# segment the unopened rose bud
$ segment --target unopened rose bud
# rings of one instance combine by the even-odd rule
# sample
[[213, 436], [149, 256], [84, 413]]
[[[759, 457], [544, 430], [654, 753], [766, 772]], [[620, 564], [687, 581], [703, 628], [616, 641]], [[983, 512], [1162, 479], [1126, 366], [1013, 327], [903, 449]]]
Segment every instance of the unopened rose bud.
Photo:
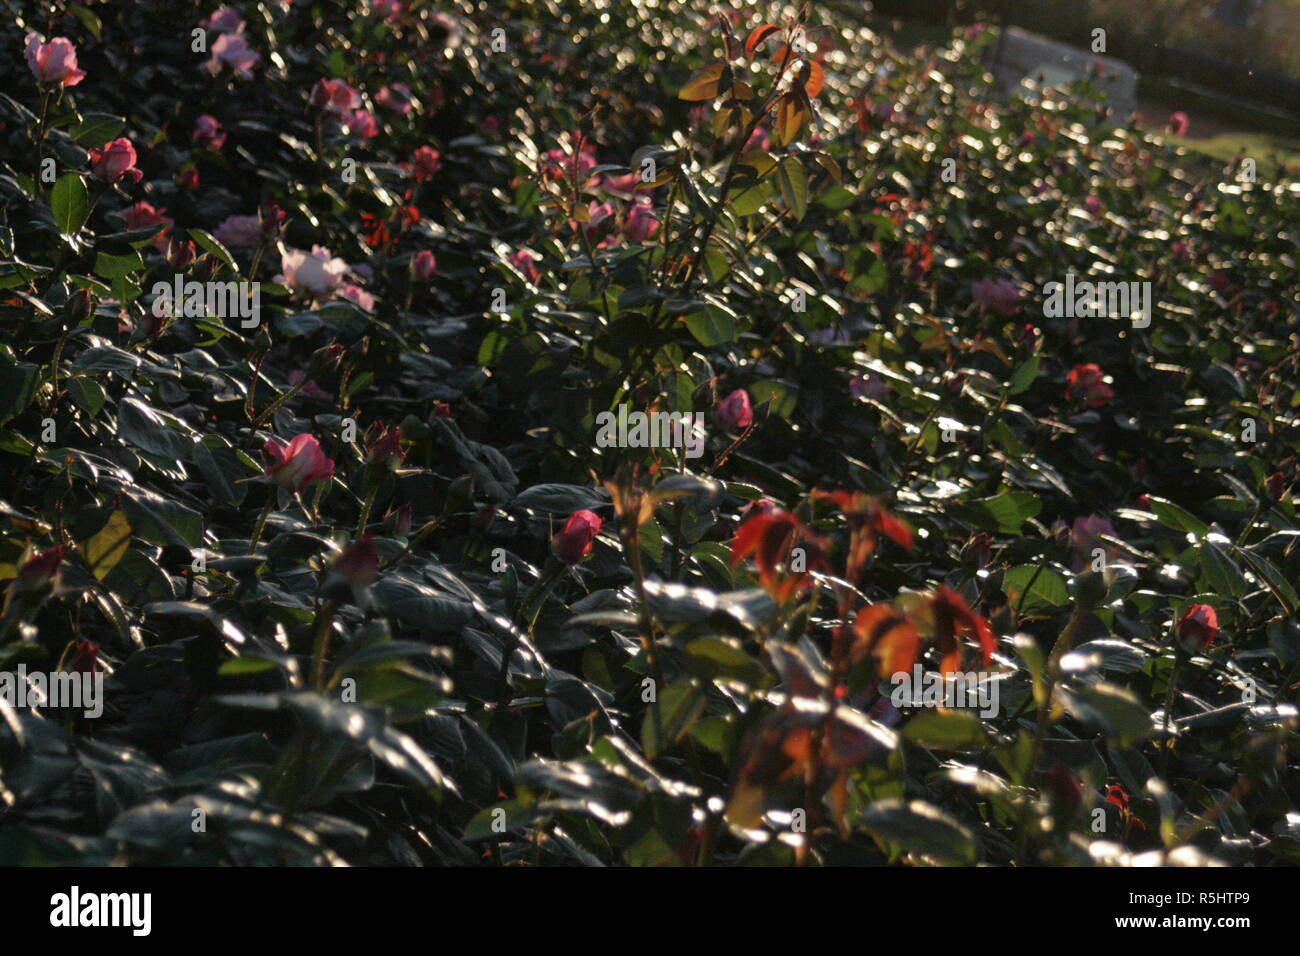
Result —
[[66, 301], [63, 310], [65, 318], [73, 324], [79, 324], [89, 318], [94, 309], [95, 298], [92, 292], [86, 288], [80, 288], [71, 294]]
[[37, 592], [47, 588], [57, 587], [60, 576], [60, 569], [65, 553], [62, 547], [54, 546], [32, 557], [21, 565], [17, 575], [9, 589], [11, 597], [17, 595]]
[[377, 432], [370, 442], [366, 450], [366, 460], [368, 464], [390, 468], [398, 468], [406, 455], [402, 448], [400, 428], [380, 425]]
[[98, 658], [100, 644], [85, 640], [79, 640], [72, 656], [68, 662], [68, 669], [77, 673], [88, 673], [93, 674], [99, 671], [101, 667]]
[[591, 511], [584, 509], [571, 515], [560, 532], [554, 536], [552, 544], [555, 555], [567, 564], [574, 565], [578, 563], [591, 553], [595, 538], [602, 526], [602, 520]]
[[408, 502], [388, 514], [385, 522], [392, 534], [403, 537], [409, 534], [412, 526], [413, 518], [412, 506]]
[[1220, 633], [1217, 621], [1217, 612], [1209, 605], [1197, 604], [1191, 606], [1177, 625], [1177, 635], [1179, 643], [1188, 654], [1206, 651]]
[[1265, 482], [1265, 490], [1268, 497], [1274, 501], [1281, 501], [1285, 495], [1286, 487], [1286, 480], [1283, 474], [1279, 471], [1274, 473], [1267, 478]]

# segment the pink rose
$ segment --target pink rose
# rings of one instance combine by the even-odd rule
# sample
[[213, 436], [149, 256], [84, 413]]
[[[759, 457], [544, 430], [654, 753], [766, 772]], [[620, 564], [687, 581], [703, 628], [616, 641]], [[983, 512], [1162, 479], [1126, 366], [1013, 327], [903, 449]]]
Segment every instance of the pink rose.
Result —
[[314, 88], [311, 100], [314, 105], [339, 114], [358, 109], [361, 105], [360, 95], [354, 88], [342, 80], [321, 78]]
[[737, 389], [718, 402], [714, 408], [714, 414], [722, 428], [726, 431], [733, 431], [745, 429], [751, 424], [753, 419], [750, 397], [744, 389]]
[[201, 24], [207, 30], [218, 33], [241, 33], [244, 28], [244, 22], [240, 12], [237, 8], [230, 6], [222, 6], [210, 17]]
[[339, 293], [342, 297], [352, 302], [366, 312], [374, 312], [375, 296], [355, 284], [345, 284], [340, 288]]
[[520, 249], [509, 257], [508, 261], [523, 273], [527, 278], [529, 282], [536, 283], [540, 277], [540, 271], [535, 264], [536, 260], [528, 251]]
[[252, 68], [260, 61], [260, 54], [250, 49], [244, 33], [222, 33], [211, 47], [212, 58], [203, 65], [211, 75], [216, 76], [224, 68], [230, 68], [238, 77], [247, 79], [251, 75]]
[[652, 238], [660, 226], [660, 222], [653, 214], [649, 203], [638, 203], [633, 204], [628, 214], [624, 229], [624, 234], [633, 244], [641, 244]]
[[417, 279], [423, 282], [430, 282], [437, 273], [437, 266], [436, 259], [433, 253], [427, 250], [422, 250], [415, 255], [412, 261], [412, 270]]
[[219, 122], [212, 116], [205, 114], [198, 117], [195, 127], [192, 133], [192, 140], [200, 149], [221, 150], [227, 135]]
[[1168, 125], [1169, 130], [1173, 135], [1181, 137], [1186, 135], [1190, 124], [1189, 118], [1186, 113], [1178, 111], [1171, 114], [1169, 118]]
[[295, 437], [287, 444], [273, 437], [267, 439], [263, 449], [270, 459], [264, 474], [281, 487], [299, 494], [313, 482], [330, 478], [334, 472], [334, 462], [325, 455], [316, 437], [308, 432]]
[[230, 248], [240, 248], [255, 249], [260, 245], [262, 238], [262, 226], [257, 216], [241, 216], [233, 215], [226, 218], [214, 231], [213, 235], [224, 245]]
[[374, 116], [369, 110], [358, 109], [351, 112], [348, 117], [347, 124], [349, 132], [353, 135], [365, 139], [376, 137], [379, 132], [377, 123]]
[[1190, 607], [1177, 626], [1177, 637], [1184, 650], [1189, 654], [1206, 651], [1220, 633], [1217, 621], [1217, 614], [1214, 608], [1203, 604], [1195, 604]]
[[89, 158], [92, 174], [98, 179], [110, 185], [124, 178], [128, 178], [132, 183], [138, 183], [144, 174], [134, 167], [138, 157], [133, 146], [127, 138], [118, 138], [101, 148], [89, 150]]
[[1072, 401], [1081, 401], [1091, 408], [1102, 407], [1115, 397], [1113, 390], [1104, 384], [1102, 372], [1098, 365], [1091, 363], [1076, 365], [1067, 375], [1066, 398]]
[[566, 564], [575, 565], [592, 552], [594, 540], [602, 526], [602, 520], [590, 510], [585, 509], [573, 513], [566, 522], [562, 530], [555, 535], [552, 542], [554, 553]]
[[73, 86], [79, 84], [86, 74], [77, 67], [77, 57], [75, 47], [68, 38], [58, 37], [44, 44], [39, 35], [33, 32], [26, 35], [25, 54], [30, 69], [40, 86]]
[[412, 94], [408, 85], [399, 82], [381, 88], [374, 96], [375, 103], [383, 108], [401, 115], [408, 115], [413, 110]]
[[412, 164], [416, 180], [421, 182], [430, 178], [440, 169], [441, 164], [439, 151], [429, 146], [422, 146], [415, 151], [412, 157]]

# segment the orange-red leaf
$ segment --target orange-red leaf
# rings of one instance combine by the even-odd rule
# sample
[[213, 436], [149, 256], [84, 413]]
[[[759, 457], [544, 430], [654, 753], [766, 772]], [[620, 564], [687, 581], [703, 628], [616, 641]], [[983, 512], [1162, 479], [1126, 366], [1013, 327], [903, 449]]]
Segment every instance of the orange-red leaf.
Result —
[[708, 65], [693, 75], [679, 93], [679, 99], [690, 101], [706, 101], [711, 100], [718, 95], [726, 64], [718, 62]]
[[804, 91], [810, 97], [816, 97], [824, 86], [824, 70], [820, 64], [812, 60], [807, 60], [804, 65], [802, 77]]
[[769, 37], [780, 30], [779, 26], [769, 23], [765, 23], [754, 29], [750, 34], [746, 42], [745, 47], [746, 55], [752, 57], [756, 48]]

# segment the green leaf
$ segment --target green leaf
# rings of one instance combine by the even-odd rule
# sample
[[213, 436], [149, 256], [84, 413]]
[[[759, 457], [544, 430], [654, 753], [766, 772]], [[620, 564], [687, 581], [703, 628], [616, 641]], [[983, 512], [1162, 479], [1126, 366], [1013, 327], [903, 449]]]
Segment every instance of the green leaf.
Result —
[[115, 255], [102, 252], [97, 252], [94, 272], [98, 275], [107, 279], [116, 279], [124, 277], [144, 267], [143, 261], [139, 253], [134, 251], [128, 254]]
[[1199, 538], [1204, 536], [1208, 531], [1208, 526], [1181, 507], [1167, 500], [1153, 496], [1149, 496], [1150, 507], [1160, 524], [1178, 531], [1193, 533]]
[[188, 230], [189, 235], [197, 244], [220, 260], [233, 271], [238, 273], [238, 268], [232, 255], [222, 243], [209, 233], [201, 229], [193, 228]]
[[80, 145], [86, 148], [98, 148], [117, 137], [125, 127], [125, 119], [109, 114], [92, 112], [85, 114], [72, 138]]
[[1023, 522], [1037, 515], [1041, 509], [1041, 502], [1037, 496], [1027, 492], [1007, 492], [1000, 495], [972, 501], [955, 507], [958, 516], [983, 530], [1012, 534], [1018, 533]]
[[772, 675], [761, 663], [746, 653], [737, 639], [712, 636], [698, 638], [687, 645], [685, 653], [687, 666], [692, 673], [704, 680], [728, 680], [737, 682], [747, 688], [766, 688], [773, 683]]
[[1033, 383], [1038, 373], [1040, 365], [1040, 358], [1035, 354], [1019, 365], [1016, 369], [1008, 386], [1007, 394], [1012, 395], [1019, 394], [1027, 390]]
[[865, 809], [863, 816], [865, 827], [877, 838], [899, 846], [905, 850], [952, 864], [973, 864], [976, 858], [976, 845], [972, 833], [954, 818], [937, 807], [922, 801], [912, 801], [905, 804], [898, 798], [877, 801]]
[[77, 235], [87, 217], [89, 208], [86, 187], [80, 176], [74, 173], [67, 173], [57, 181], [51, 193], [51, 208], [55, 222], [62, 234], [69, 236]]
[[[703, 691], [694, 681], [682, 681], [660, 690], [657, 703], [650, 705], [644, 716], [641, 738], [646, 755], [651, 759], [658, 757], [666, 746], [670, 746], [683, 736], [703, 711], [706, 701]], [[662, 742], [659, 736], [657, 724], [662, 728]]]
[[32, 400], [40, 384], [40, 367], [34, 364], [24, 363], [11, 363], [0, 359], [0, 425], [8, 421], [23, 411]]
[[1103, 682], [1080, 688], [1061, 688], [1063, 702], [1067, 711], [1086, 724], [1099, 729], [1110, 738], [1123, 745], [1134, 743], [1149, 737], [1153, 731], [1152, 719], [1148, 710], [1131, 691], [1117, 685]]
[[104, 526], [82, 545], [82, 553], [94, 576], [101, 581], [118, 564], [129, 548], [132, 532], [131, 526], [124, 512], [119, 510], [114, 511]]
[[709, 307], [686, 316], [684, 320], [690, 332], [701, 345], [709, 347], [725, 344], [735, 341], [737, 332], [734, 317], [726, 310], [710, 305]]
[[1067, 581], [1063, 575], [1049, 568], [1030, 565], [1022, 565], [1006, 570], [1003, 580], [1003, 588], [1012, 607], [1027, 615], [1036, 615], [1051, 612], [1067, 605], [1070, 600]]
[[777, 181], [782, 198], [791, 211], [795, 224], [803, 219], [807, 209], [807, 179], [805, 170], [799, 158], [794, 156], [787, 156], [777, 167]]
[[902, 735], [905, 740], [924, 747], [943, 750], [961, 750], [982, 747], [987, 744], [987, 736], [977, 714], [967, 711], [952, 711], [926, 710], [912, 718], [902, 729]]

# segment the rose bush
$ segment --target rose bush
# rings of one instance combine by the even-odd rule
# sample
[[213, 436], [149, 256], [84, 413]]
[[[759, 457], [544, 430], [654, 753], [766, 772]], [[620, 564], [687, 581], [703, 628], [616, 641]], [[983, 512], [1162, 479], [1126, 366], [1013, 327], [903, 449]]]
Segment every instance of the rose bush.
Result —
[[[712, 15], [699, 4], [421, 2], [347, 5], [266, 0], [182, 14], [160, 3], [16, 5], [0, 31], [0, 579], [0, 667], [106, 673], [102, 718], [0, 705], [0, 862], [315, 864], [1294, 863], [1300, 551], [1293, 487], [1300, 441], [1295, 272], [1300, 186], [1262, 165], [1213, 166], [1107, 115], [1094, 79], [998, 100], [982, 62], [993, 36], [961, 30], [942, 48], [902, 52], [845, 13]], [[1152, 284], [1153, 318], [1045, 316], [1044, 286], [1071, 273]], [[700, 413], [703, 456], [651, 442], [597, 446], [595, 416], [623, 405], [648, 414]], [[155, 313], [152, 288], [177, 276], [203, 283], [260, 282], [260, 312], [251, 326], [201, 305]], [[998, 688], [995, 713], [898, 698], [895, 675], [984, 673]]]

